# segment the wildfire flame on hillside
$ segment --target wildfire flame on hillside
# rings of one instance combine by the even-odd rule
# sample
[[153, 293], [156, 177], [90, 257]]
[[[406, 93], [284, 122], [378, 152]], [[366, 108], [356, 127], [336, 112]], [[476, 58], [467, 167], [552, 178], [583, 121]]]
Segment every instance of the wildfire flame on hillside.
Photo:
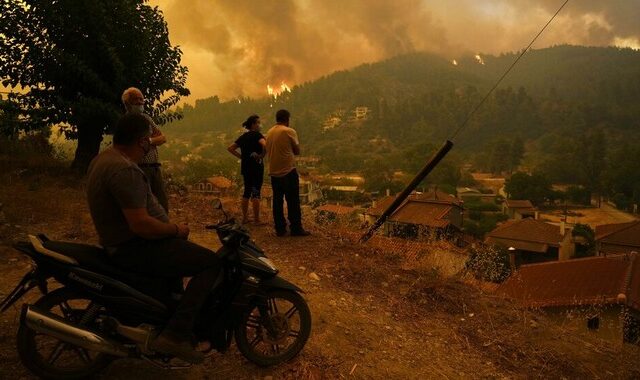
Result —
[[291, 92], [291, 90], [289, 86], [283, 81], [280, 85], [279, 88], [274, 88], [269, 85], [267, 85], [267, 89], [268, 95], [272, 96], [275, 98], [286, 92]]
[[482, 57], [478, 54], [476, 54], [475, 57], [476, 60], [479, 64], [484, 65], [485, 65], [485, 63]]
[[451, 63], [455, 66], [459, 65], [458, 64], [457, 60], [453, 59]]

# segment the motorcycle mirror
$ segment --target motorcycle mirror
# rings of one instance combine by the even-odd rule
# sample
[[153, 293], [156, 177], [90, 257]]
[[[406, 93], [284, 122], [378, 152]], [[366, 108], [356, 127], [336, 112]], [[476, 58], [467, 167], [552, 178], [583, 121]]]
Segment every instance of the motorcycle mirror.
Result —
[[218, 198], [216, 198], [212, 200], [212, 207], [221, 211], [222, 211], [223, 215], [224, 215], [225, 221], [228, 221], [229, 220], [229, 216], [223, 208], [222, 201]]

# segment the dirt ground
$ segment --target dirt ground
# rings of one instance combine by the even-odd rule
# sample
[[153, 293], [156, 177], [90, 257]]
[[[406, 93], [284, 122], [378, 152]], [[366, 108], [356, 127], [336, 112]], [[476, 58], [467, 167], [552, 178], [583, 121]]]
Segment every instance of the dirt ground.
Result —
[[[304, 238], [276, 237], [269, 226], [251, 227], [254, 238], [281, 270], [281, 275], [303, 288], [313, 316], [313, 333], [302, 354], [290, 362], [274, 368], [259, 368], [246, 361], [234, 346], [224, 355], [216, 354], [203, 365], [184, 370], [167, 372], [140, 361], [126, 360], [117, 361], [100, 375], [104, 379], [154, 379], [168, 376], [173, 379], [332, 379], [349, 378], [372, 379], [479, 378], [640, 378], [640, 349], [606, 342], [560, 329], [543, 317], [520, 309], [505, 300], [481, 292], [458, 276], [439, 268], [448, 252], [441, 245], [427, 251], [398, 253], [374, 242], [362, 245], [353, 242], [354, 233], [308, 224], [314, 235]], [[9, 246], [12, 242], [25, 238], [25, 234], [45, 232], [53, 239], [95, 243], [96, 238], [84, 200], [82, 186], [70, 178], [25, 178], [0, 182], [0, 202], [4, 204], [4, 220], [0, 220], [0, 297], [7, 295], [28, 269], [29, 263]], [[204, 231], [204, 225], [217, 219], [206, 198], [188, 196], [184, 198], [171, 197], [172, 219], [189, 222], [192, 232], [191, 239], [214, 249], [220, 245], [213, 236]], [[19, 306], [0, 316], [0, 379], [32, 379], [20, 362], [14, 349]], [[34, 291], [24, 302], [33, 302], [37, 296]], [[320, 281], [312, 280], [310, 273], [318, 274]], [[232, 209], [236, 207], [231, 200], [225, 206]]]

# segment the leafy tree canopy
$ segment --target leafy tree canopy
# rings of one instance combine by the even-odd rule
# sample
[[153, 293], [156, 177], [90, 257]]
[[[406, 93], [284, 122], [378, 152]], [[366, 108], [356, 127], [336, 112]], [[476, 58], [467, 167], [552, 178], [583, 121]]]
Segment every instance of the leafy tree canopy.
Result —
[[532, 175], [522, 172], [515, 172], [505, 183], [505, 191], [510, 199], [529, 200], [536, 205], [540, 205], [553, 196], [553, 194], [549, 180], [543, 175], [538, 173], [530, 174]]
[[146, 97], [150, 111], [161, 123], [176, 116], [165, 112], [182, 97], [190, 93], [185, 87], [187, 68], [180, 64], [182, 51], [170, 44], [166, 22], [157, 7], [149, 7], [144, 0], [7, 0], [0, 3], [0, 78], [2, 85], [25, 90], [11, 95], [8, 100], [19, 107], [21, 129], [25, 130], [54, 125], [65, 126], [66, 137], [79, 140], [73, 166], [83, 171], [98, 151], [102, 136], [112, 128], [122, 110], [120, 96], [124, 89], [133, 86], [140, 88]]

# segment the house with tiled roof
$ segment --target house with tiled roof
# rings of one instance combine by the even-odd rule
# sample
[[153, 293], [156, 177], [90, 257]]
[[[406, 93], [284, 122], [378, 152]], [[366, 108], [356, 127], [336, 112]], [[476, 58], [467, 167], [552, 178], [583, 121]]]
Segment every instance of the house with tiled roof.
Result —
[[520, 200], [506, 199], [503, 204], [503, 213], [509, 217], [509, 219], [513, 219], [518, 220], [528, 218], [538, 219], [538, 215], [537, 210], [532, 203], [528, 200]]
[[640, 252], [640, 221], [633, 221], [633, 222], [610, 224], [596, 226], [595, 232], [596, 248], [599, 255], [605, 255], [623, 253]]
[[215, 195], [220, 196], [224, 196], [231, 195], [234, 190], [234, 185], [233, 181], [223, 176], [213, 176], [206, 179], [197, 183], [192, 186], [191, 191], [195, 192]]
[[[463, 212], [462, 202], [454, 196], [439, 192], [431, 192], [427, 193], [415, 193], [410, 195], [395, 211], [387, 220], [384, 227], [387, 236], [397, 236], [407, 238], [420, 238], [428, 236], [439, 238], [459, 236], [462, 228]], [[395, 200], [395, 196], [388, 196], [381, 199], [365, 212], [365, 220], [370, 223], [374, 223], [391, 204]]]
[[637, 254], [601, 256], [561, 261], [541, 263], [522, 266], [497, 288], [497, 293], [512, 299], [524, 307], [544, 309], [547, 315], [561, 322], [563, 326], [578, 331], [593, 333], [608, 339], [637, 343], [639, 338], [640, 296], [640, 258]]
[[527, 218], [518, 220], [509, 220], [488, 233], [485, 239], [486, 243], [503, 247], [510, 250], [512, 265], [516, 267], [525, 264], [548, 261], [568, 260], [575, 254], [575, 244], [570, 229], [538, 220]]

